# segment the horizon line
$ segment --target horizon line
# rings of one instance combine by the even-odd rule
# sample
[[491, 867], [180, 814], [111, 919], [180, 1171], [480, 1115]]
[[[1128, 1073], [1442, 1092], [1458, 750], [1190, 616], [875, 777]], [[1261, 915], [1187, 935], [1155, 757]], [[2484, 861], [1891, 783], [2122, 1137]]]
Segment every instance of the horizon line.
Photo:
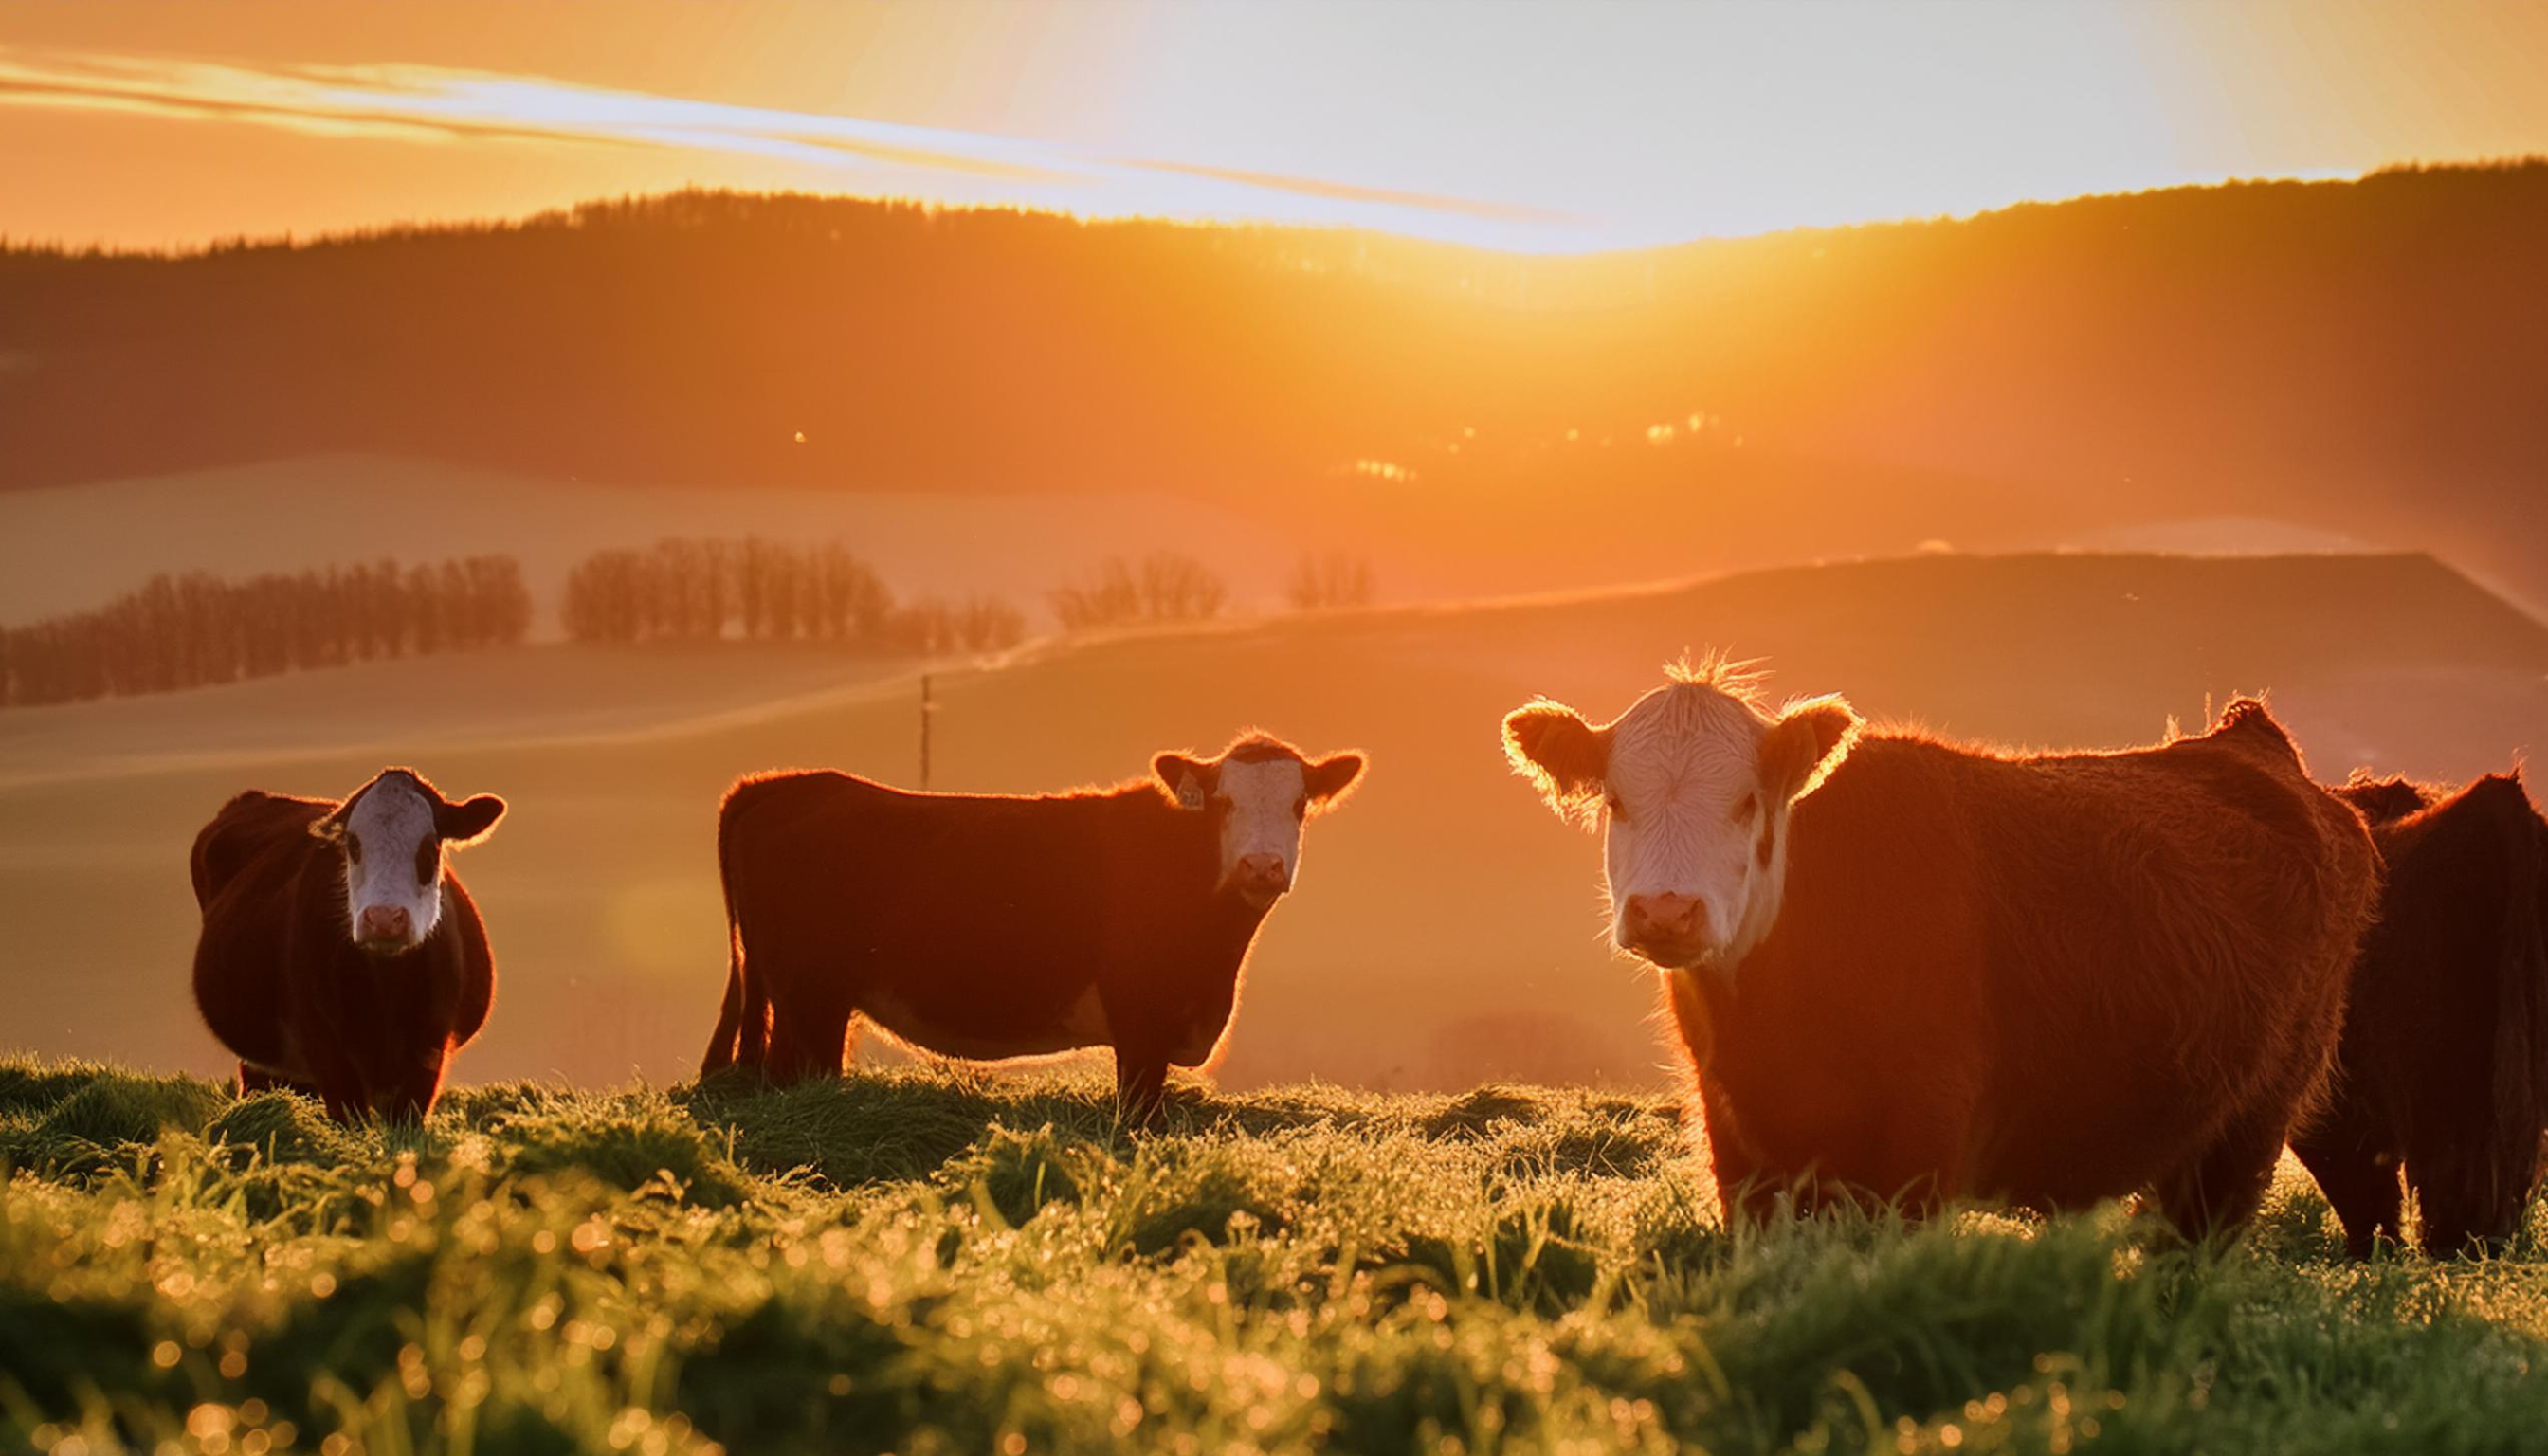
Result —
[[1377, 237], [1404, 244], [1513, 258], [1587, 260], [1797, 235], [1968, 223], [2028, 209], [2131, 198], [2271, 186], [2350, 186], [2401, 173], [2508, 171], [2548, 166], [2548, 151], [2481, 157], [2402, 160], [2352, 172], [2334, 169], [2193, 179], [2137, 188], [2094, 190], [2056, 197], [2027, 198], [1972, 210], [1789, 225], [1753, 230], [1697, 234], [1653, 242], [1598, 245], [1562, 249], [1502, 245], [1401, 230], [1366, 223], [1303, 221], [1264, 217], [1197, 217], [1171, 213], [1098, 211], [1015, 201], [950, 201], [913, 195], [857, 191], [691, 184], [653, 191], [598, 195], [533, 211], [405, 220], [310, 232], [227, 233], [197, 241], [139, 244], [18, 236], [0, 229], [0, 256], [46, 256], [70, 260], [187, 261], [236, 252], [307, 249], [442, 234], [508, 231], [570, 222], [584, 213], [685, 198], [833, 203], [939, 214], [999, 215], [1068, 222], [1085, 227], [1147, 226], [1206, 230], [1255, 230]]

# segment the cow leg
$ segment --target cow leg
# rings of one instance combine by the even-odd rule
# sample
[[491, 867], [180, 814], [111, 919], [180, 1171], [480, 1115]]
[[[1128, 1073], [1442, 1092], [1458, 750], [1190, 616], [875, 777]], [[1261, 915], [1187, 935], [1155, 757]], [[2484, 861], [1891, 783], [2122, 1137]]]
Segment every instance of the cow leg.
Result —
[[1729, 1227], [1740, 1221], [1757, 1227], [1769, 1224], [1779, 1216], [1781, 1185], [1764, 1172], [1735, 1135], [1731, 1113], [1720, 1105], [1707, 1084], [1701, 1084], [1698, 1110], [1706, 1139], [1719, 1200], [1720, 1218]]
[[374, 1111], [370, 1090], [354, 1057], [340, 1042], [306, 1036], [303, 1040], [318, 1093], [330, 1119], [344, 1123], [358, 1122]]
[[447, 1067], [448, 1044], [425, 1048], [419, 1055], [417, 1062], [381, 1100], [383, 1113], [388, 1120], [421, 1124], [436, 1101]]
[[837, 1077], [842, 1073], [848, 1043], [850, 1012], [827, 1007], [799, 1008], [774, 1016], [767, 1063], [768, 1077], [774, 1084], [786, 1085], [816, 1077]]
[[2315, 1132], [2294, 1141], [2294, 1149], [2338, 1218], [2344, 1231], [2347, 1254], [2354, 1259], [2368, 1259], [2380, 1238], [2396, 1241], [2401, 1237], [2403, 1212], [2399, 1170], [2395, 1162], [2361, 1138]]
[[1117, 1108], [1119, 1120], [1130, 1127], [1154, 1127], [1164, 1106], [1167, 1060], [1164, 1053], [1135, 1052], [1119, 1046], [1116, 1050], [1118, 1079]]
[[2284, 1142], [2285, 1129], [2282, 1120], [2249, 1116], [2232, 1121], [2213, 1142], [2155, 1186], [2160, 1211], [2183, 1237], [2193, 1242], [2238, 1230], [2255, 1215], [2269, 1186]]
[[[855, 981], [859, 968], [855, 962], [829, 964], [793, 954], [793, 943], [772, 935], [747, 951], [744, 1018], [767, 1015], [768, 1038], [763, 1069], [768, 1082], [781, 1087], [817, 1077], [836, 1077], [842, 1072], [850, 1023], [858, 999]], [[747, 1052], [756, 1039], [746, 1028], [740, 1039]]]

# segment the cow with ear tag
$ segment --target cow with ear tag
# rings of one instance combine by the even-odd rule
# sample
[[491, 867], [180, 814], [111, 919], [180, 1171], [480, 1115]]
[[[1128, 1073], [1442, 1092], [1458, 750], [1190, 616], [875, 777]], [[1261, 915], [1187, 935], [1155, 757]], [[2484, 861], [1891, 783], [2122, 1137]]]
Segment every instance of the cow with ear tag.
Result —
[[1278, 738], [1249, 733], [1213, 758], [1161, 752], [1150, 775], [1106, 787], [1037, 795], [914, 793], [836, 772], [794, 772], [746, 777], [729, 791], [720, 814], [718, 847], [732, 952], [721, 1015], [702, 1062], [702, 1075], [741, 1061], [783, 1083], [842, 1071], [854, 1018], [907, 1046], [943, 1056], [990, 1062], [1105, 1046], [1115, 1050], [1119, 1105], [1129, 1118], [1147, 1121], [1159, 1108], [1167, 1067], [1214, 1064], [1233, 1024], [1243, 963], [1266, 914], [1297, 882], [1304, 824], [1341, 800], [1365, 767], [1357, 753], [1313, 759]]
[[1770, 709], [1746, 671], [1715, 662], [1680, 668], [1610, 724], [1595, 727], [1562, 704], [1534, 701], [1504, 719], [1506, 756], [1563, 816], [1604, 832], [1611, 936], [1618, 949], [1655, 966], [1694, 1076], [1724, 1207], [1758, 1217], [1791, 1195], [1799, 1204], [1894, 1202], [1916, 1212], [1967, 1197], [2063, 1210], [2144, 1190], [2187, 1235], [2237, 1226], [2255, 1212], [2294, 1121], [2318, 1096], [2335, 1045], [2350, 960], [2377, 894], [2377, 864], [2359, 819], [2317, 784], [2260, 702], [2234, 702], [2210, 732], [2133, 751], [2021, 756], [1864, 727], [1846, 701], [1824, 696]]
[[493, 1004], [494, 963], [484, 924], [448, 859], [451, 851], [485, 840], [506, 809], [494, 794], [453, 802], [412, 770], [390, 767], [340, 802], [247, 790], [228, 801], [195, 840], [190, 869], [204, 921], [192, 969], [196, 1002], [210, 1030], [238, 1059], [241, 1094], [279, 1087], [317, 1094], [338, 1120], [373, 1114], [420, 1121], [436, 1101], [450, 1056], [479, 1033]]

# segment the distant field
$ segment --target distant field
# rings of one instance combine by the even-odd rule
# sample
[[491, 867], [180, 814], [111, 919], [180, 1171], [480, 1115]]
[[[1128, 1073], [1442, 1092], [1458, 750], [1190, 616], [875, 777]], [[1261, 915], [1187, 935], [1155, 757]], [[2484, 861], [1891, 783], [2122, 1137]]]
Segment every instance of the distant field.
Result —
[[1072, 496], [646, 487], [539, 479], [374, 456], [304, 458], [64, 488], [0, 491], [0, 625], [96, 605], [161, 571], [205, 570], [232, 577], [390, 557], [409, 563], [491, 551], [517, 555], [539, 604], [538, 634], [556, 634], [555, 609], [567, 570], [602, 547], [647, 545], [667, 535], [734, 537], [758, 534], [801, 544], [837, 540], [876, 568], [890, 587], [906, 595], [1001, 592], [1042, 621], [1046, 591], [1075, 578], [1104, 555], [1173, 548], [1208, 556], [1245, 602], [1280, 600], [1285, 577], [1305, 545], [1272, 522], [1141, 491]]
[[918, 659], [846, 653], [811, 646], [736, 643], [718, 647], [540, 645], [466, 655], [446, 655], [280, 676], [193, 691], [0, 712], [0, 785], [188, 769], [246, 770], [262, 763], [366, 750], [393, 759], [470, 747], [607, 740], [709, 728], [728, 718], [801, 709], [920, 673]]
[[2539, 1213], [2509, 1257], [2344, 1265], [2326, 1207], [2288, 1161], [2252, 1233], [2227, 1248], [2192, 1250], [2118, 1207], [2045, 1223], [1973, 1213], [1921, 1228], [1853, 1218], [1727, 1231], [1699, 1148], [1661, 1099], [1494, 1084], [1456, 1096], [1376, 1095], [1316, 1086], [1179, 1099], [1157, 1135], [1118, 1133], [1098, 1082], [873, 1074], [773, 1094], [740, 1077], [663, 1091], [575, 1092], [518, 1082], [457, 1094], [423, 1130], [336, 1129], [308, 1100], [54, 1062], [0, 1057], [0, 1446], [13, 1451], [653, 1453], [1472, 1452], [1476, 1453], [2519, 1452], [2548, 1428], [2548, 1275]]
[[[2267, 689], [2324, 776], [2357, 765], [2463, 777], [2548, 745], [2548, 631], [2425, 557], [2302, 556], [2238, 562], [2138, 556], [1937, 557], [1759, 573], [1672, 590], [1301, 617], [1062, 647], [1002, 670], [941, 679], [936, 785], [1022, 791], [1136, 775], [1160, 747], [1214, 748], [1253, 723], [1320, 750], [1360, 746], [1374, 767], [1344, 810], [1311, 826], [1298, 892], [1272, 916], [1253, 960], [1223, 1084], [1241, 1088], [1316, 1079], [1382, 1089], [1454, 1089], [1492, 1078], [1660, 1086], [1650, 981], [1597, 941], [1595, 844], [1552, 819], [1502, 763], [1499, 717], [1537, 691], [1615, 714], [1685, 647], [1767, 654], [1777, 692], [1846, 691], [1865, 713], [2021, 745], [2117, 746], [2155, 739], [2170, 716], [2194, 725], [2233, 693]], [[341, 795], [391, 760], [411, 762], [452, 792], [503, 792], [514, 810], [492, 840], [459, 860], [496, 938], [501, 985], [490, 1030], [456, 1063], [461, 1080], [559, 1075], [585, 1085], [675, 1078], [694, 1066], [713, 1017], [726, 956], [711, 841], [718, 794], [740, 773], [787, 765], [831, 765], [906, 783], [916, 774], [916, 702], [911, 680], [813, 655], [593, 655], [558, 648], [420, 665], [431, 702], [345, 692], [355, 674], [319, 674], [211, 692], [0, 715], [0, 1046], [222, 1072], [184, 987], [197, 919], [184, 868], [190, 839], [223, 798], [244, 785]]]

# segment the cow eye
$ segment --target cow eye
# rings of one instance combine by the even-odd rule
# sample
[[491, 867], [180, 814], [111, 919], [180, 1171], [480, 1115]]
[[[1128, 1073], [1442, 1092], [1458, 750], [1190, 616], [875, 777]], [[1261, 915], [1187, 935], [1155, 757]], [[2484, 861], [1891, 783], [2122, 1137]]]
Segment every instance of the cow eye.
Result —
[[351, 864], [358, 865], [362, 863], [362, 843], [360, 839], [349, 835], [345, 841], [346, 854]]
[[438, 842], [428, 839], [420, 845], [417, 853], [415, 866], [419, 885], [431, 884], [438, 861]]
[[1756, 794], [1746, 796], [1735, 804], [1729, 812], [1730, 821], [1739, 824], [1748, 823], [1758, 816], [1761, 807], [1760, 796]]
[[1604, 807], [1609, 816], [1615, 820], [1624, 819], [1626, 815], [1625, 805], [1620, 797], [1615, 793], [1605, 794]]

